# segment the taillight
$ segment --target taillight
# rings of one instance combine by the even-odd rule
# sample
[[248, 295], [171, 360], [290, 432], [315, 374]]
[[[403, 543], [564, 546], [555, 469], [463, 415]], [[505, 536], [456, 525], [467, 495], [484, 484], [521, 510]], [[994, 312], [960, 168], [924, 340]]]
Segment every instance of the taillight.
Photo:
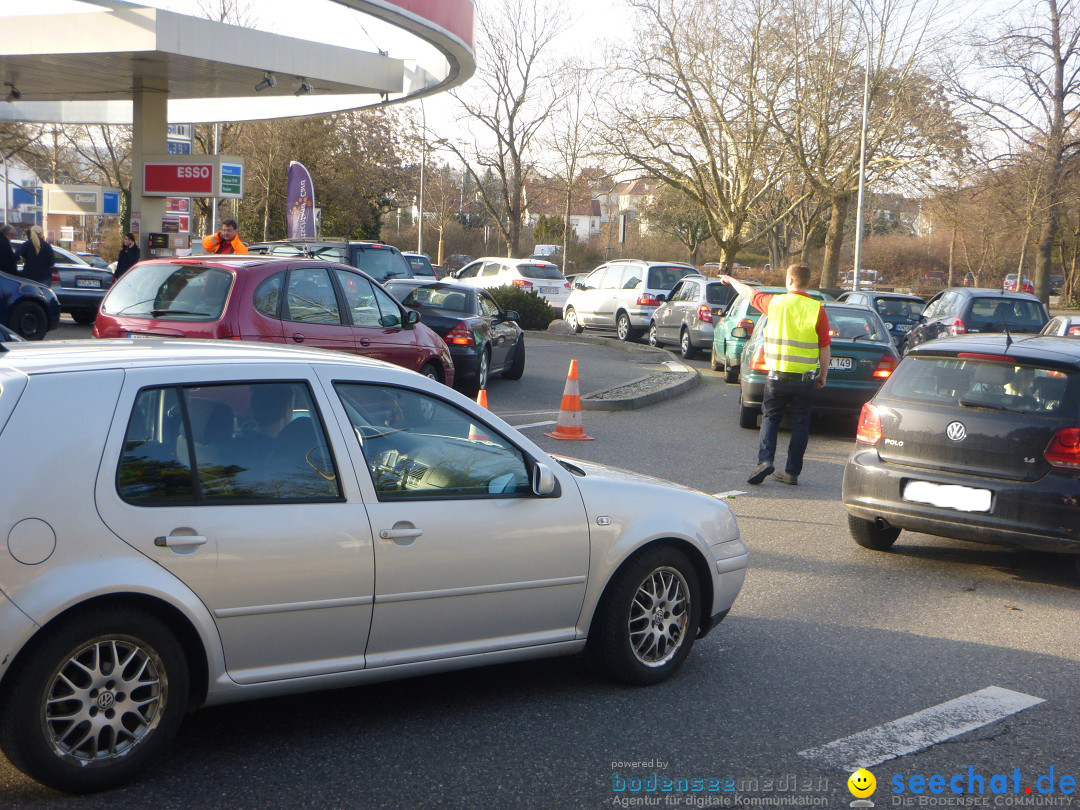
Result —
[[1080, 335], [1080, 326], [1070, 326], [1067, 332], [1068, 335], [1073, 336]]
[[876, 446], [882, 439], [882, 426], [878, 409], [874, 404], [867, 402], [863, 407], [860, 414], [856, 436], [856, 441]]
[[713, 323], [712, 311], [708, 305], [700, 305], [697, 316], [699, 321], [706, 323]]
[[660, 302], [657, 296], [649, 293], [643, 293], [638, 296], [637, 303], [638, 306], [647, 306], [656, 307], [660, 305]]
[[570, 290], [571, 288], [571, 284], [568, 282], [564, 282], [564, 285], [563, 285], [565, 289]]
[[1080, 469], [1080, 427], [1061, 429], [1053, 436], [1044, 453], [1045, 460], [1053, 466], [1074, 469]]
[[444, 341], [449, 345], [464, 346], [474, 346], [475, 344], [472, 332], [463, 322], [454, 326], [447, 334]]
[[949, 327], [949, 332], [950, 336], [966, 335], [966, 327], [963, 321], [957, 316]]
[[514, 287], [525, 288], [530, 288], [534, 286], [532, 282], [522, 279], [515, 279], [512, 283]]
[[51, 283], [61, 283], [61, 278], [59, 272], [54, 266], [51, 270], [51, 274], [50, 279]]
[[873, 373], [873, 377], [881, 380], [887, 379], [895, 369], [897, 365], [897, 360], [890, 354], [884, 354], [877, 367]]
[[737, 324], [735, 328], [741, 328], [745, 329], [748, 335], [752, 335], [754, 328], [754, 321], [751, 319], [741, 319]]
[[758, 348], [753, 355], [751, 362], [751, 371], [766, 372], [768, 371], [765, 359], [765, 353], [763, 348]]

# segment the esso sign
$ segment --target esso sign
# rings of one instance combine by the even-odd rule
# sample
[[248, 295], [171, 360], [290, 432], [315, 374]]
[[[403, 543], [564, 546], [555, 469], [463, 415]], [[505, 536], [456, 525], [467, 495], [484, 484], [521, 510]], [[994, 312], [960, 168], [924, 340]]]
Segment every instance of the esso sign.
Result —
[[144, 194], [154, 196], [179, 196], [183, 195], [200, 196], [213, 196], [214, 192], [213, 184], [214, 170], [213, 164], [194, 164], [190, 163], [178, 164], [146, 163], [144, 169]]

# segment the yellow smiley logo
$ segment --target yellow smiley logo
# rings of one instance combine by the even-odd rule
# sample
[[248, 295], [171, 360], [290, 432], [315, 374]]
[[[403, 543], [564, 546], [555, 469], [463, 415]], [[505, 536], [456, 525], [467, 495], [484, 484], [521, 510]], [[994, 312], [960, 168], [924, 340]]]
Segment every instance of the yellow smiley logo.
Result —
[[858, 798], [864, 798], [868, 797], [874, 793], [876, 789], [876, 780], [874, 776], [870, 771], [862, 768], [851, 774], [848, 780], [848, 788], [851, 794]]

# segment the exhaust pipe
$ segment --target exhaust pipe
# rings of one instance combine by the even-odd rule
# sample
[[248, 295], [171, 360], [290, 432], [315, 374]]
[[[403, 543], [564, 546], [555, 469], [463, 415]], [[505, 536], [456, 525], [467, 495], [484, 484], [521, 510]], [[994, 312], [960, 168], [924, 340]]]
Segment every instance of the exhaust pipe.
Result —
[[890, 528], [890, 524], [882, 517], [877, 517], [874, 521], [876, 528], [880, 530], [885, 530]]

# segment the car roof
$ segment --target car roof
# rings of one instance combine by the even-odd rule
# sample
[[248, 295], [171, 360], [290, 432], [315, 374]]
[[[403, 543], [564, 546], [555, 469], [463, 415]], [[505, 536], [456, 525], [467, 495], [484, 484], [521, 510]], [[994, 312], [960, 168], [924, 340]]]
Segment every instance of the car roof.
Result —
[[1019, 361], [1050, 363], [1071, 368], [1080, 368], [1080, 342], [1074, 338], [1046, 335], [1021, 335], [1009, 337], [1003, 334], [968, 335], [936, 339], [911, 348], [908, 354], [925, 355], [953, 355], [963, 352], [1006, 355]]
[[901, 293], [886, 291], [863, 290], [857, 291], [848, 291], [853, 293], [866, 294], [876, 297], [891, 298], [901, 300], [912, 300], [926, 303], [924, 298], [913, 294]]
[[845, 310], [850, 310], [862, 313], [875, 311], [863, 305], [833, 300], [832, 300], [822, 302], [828, 309]]
[[115, 339], [6, 343], [7, 352], [0, 351], [0, 372], [11, 368], [29, 375], [62, 371], [80, 371], [122, 368], [147, 368], [181, 365], [211, 365], [225, 363], [257, 363], [332, 364], [344, 366], [404, 370], [399, 367], [366, 357], [327, 350], [235, 341], [157, 338], [151, 339]]
[[[298, 256], [272, 256], [260, 254], [229, 254], [223, 255], [204, 254], [195, 256], [160, 258], [140, 262], [140, 266], [163, 265], [177, 265], [194, 266], [221, 265], [234, 269], [241, 269], [253, 266], [296, 264], [308, 260]], [[321, 265], [331, 265], [356, 270], [355, 268], [330, 261], [319, 260]]]
[[480, 289], [472, 286], [424, 277], [425, 278], [402, 279], [392, 279], [383, 284], [388, 287], [394, 286], [429, 287], [435, 289], [448, 289], [456, 292], [471, 293], [481, 293]]
[[1029, 300], [1039, 302], [1039, 299], [1029, 293], [1005, 291], [998, 288], [951, 287], [944, 290], [939, 294], [951, 292], [959, 292], [963, 294], [967, 297], [996, 297], [1008, 299], [1018, 299]]

